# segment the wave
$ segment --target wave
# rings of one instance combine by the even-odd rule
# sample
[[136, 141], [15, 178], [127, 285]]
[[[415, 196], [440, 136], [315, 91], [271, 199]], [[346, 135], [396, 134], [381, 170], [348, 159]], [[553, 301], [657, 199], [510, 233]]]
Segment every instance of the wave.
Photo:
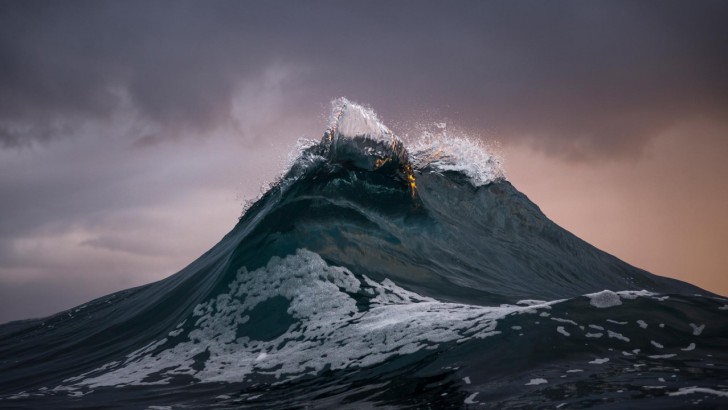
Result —
[[330, 122], [320, 142], [303, 141], [287, 172], [245, 212], [233, 229], [217, 245], [180, 272], [159, 282], [117, 293], [44, 319], [0, 325], [0, 406], [93, 407], [102, 403], [125, 407], [144, 405], [199, 407], [456, 407], [504, 408], [578, 406], [681, 408], [688, 404], [716, 408], [726, 405], [728, 301], [691, 285], [645, 272], [597, 249], [553, 223], [505, 178], [500, 158], [475, 140], [429, 135], [404, 143], [369, 109], [342, 98], [334, 101]]

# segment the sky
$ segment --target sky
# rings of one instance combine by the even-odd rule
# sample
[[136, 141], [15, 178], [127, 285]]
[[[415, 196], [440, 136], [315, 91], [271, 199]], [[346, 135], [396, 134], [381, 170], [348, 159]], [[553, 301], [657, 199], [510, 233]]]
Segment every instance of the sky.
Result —
[[728, 296], [728, 269], [724, 260], [728, 236], [728, 50], [728, 2], [720, 1], [373, 1], [257, 1], [2, 1], [0, 6], [0, 322], [47, 315], [112, 292], [170, 276], [207, 250], [235, 225], [245, 202], [255, 198], [283, 169], [298, 137], [321, 138], [332, 99], [341, 96], [372, 106], [395, 133], [412, 138], [427, 123], [447, 122], [449, 132], [486, 140], [504, 156], [507, 178], [557, 223], [596, 246], [650, 272], [683, 280]]

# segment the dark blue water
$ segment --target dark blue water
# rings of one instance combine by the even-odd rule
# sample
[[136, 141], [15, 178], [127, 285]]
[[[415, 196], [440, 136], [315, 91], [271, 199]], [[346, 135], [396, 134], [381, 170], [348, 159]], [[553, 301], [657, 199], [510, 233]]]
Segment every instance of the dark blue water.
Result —
[[245, 213], [230, 233], [188, 267], [163, 281], [110, 295], [44, 319], [14, 322], [0, 326], [0, 408], [145, 408], [232, 407], [239, 408], [675, 408], [728, 408], [728, 300], [691, 285], [645, 272], [599, 250], [556, 225], [500, 174], [495, 159], [463, 141], [431, 141], [428, 149], [408, 147], [390, 135], [372, 113], [342, 100], [322, 141], [305, 149], [286, 175]]

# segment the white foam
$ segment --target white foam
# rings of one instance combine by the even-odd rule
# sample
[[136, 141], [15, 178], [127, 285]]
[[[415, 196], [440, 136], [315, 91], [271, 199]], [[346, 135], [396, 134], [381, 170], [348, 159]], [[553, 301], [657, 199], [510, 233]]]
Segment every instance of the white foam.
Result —
[[686, 348], [681, 348], [682, 351], [691, 351], [695, 349], [696, 348], [696, 344], [691, 342]]
[[[170, 383], [174, 376], [186, 375], [203, 382], [242, 382], [252, 374], [268, 374], [282, 382], [321, 372], [325, 369], [337, 370], [362, 368], [382, 363], [394, 357], [436, 349], [443, 343], [459, 343], [496, 335], [498, 321], [512, 314], [538, 313], [561, 301], [521, 301], [522, 306], [508, 305], [489, 307], [442, 302], [406, 290], [386, 279], [380, 283], [363, 276], [356, 276], [345, 268], [330, 266], [317, 254], [302, 249], [284, 258], [272, 258], [266, 266], [252, 271], [241, 268], [226, 292], [196, 306], [186, 326], [178, 325], [172, 333], [173, 341], [166, 338], [153, 341], [131, 353], [124, 359], [108, 363], [89, 372], [66, 380], [56, 391], [69, 392], [98, 387]], [[252, 340], [249, 335], [237, 336], [240, 327], [251, 320], [251, 311], [261, 303], [274, 298], [290, 302], [286, 310], [294, 323], [273, 340]], [[369, 295], [369, 308], [359, 308], [354, 296]], [[615, 332], [607, 331], [610, 337], [628, 341], [627, 337]], [[572, 320], [551, 317], [554, 321], [576, 325]], [[610, 360], [598, 358], [588, 363], [603, 364]], [[562, 325], [555, 330], [566, 336], [570, 335]], [[202, 362], [194, 358], [206, 352], [208, 357]], [[586, 337], [602, 337], [603, 333], [594, 334], [588, 333]], [[590, 324], [590, 328], [605, 329], [600, 326]]]
[[609, 330], [608, 331], [608, 337], [611, 338], [615, 338], [626, 342], [630, 342], [630, 339], [621, 334], [620, 333]]
[[694, 387], [685, 387], [681, 388], [677, 391], [668, 393], [668, 395], [673, 396], [678, 396], [683, 395], [694, 394], [698, 393], [711, 394], [720, 397], [728, 397], [728, 392], [724, 391], [717, 390], [709, 388], [693, 386]]
[[551, 320], [556, 321], [562, 323], [566, 323], [571, 324], [575, 326], [579, 326], [577, 325], [579, 324], [574, 321], [569, 319], [565, 319], [556, 317], [552, 317]]
[[535, 379], [531, 379], [528, 383], [524, 384], [527, 386], [532, 385], [536, 385], [545, 384], [549, 382], [545, 379], [541, 378], [533, 378]]
[[479, 392], [475, 392], [470, 395], [464, 400], [464, 404], [475, 404], [479, 402], [475, 401], [475, 397], [479, 394]]
[[584, 295], [590, 299], [590, 304], [595, 307], [600, 308], [607, 308], [617, 306], [622, 304], [620, 297], [617, 293], [609, 290], [603, 290], [603, 291], [595, 293]]
[[656, 294], [652, 292], [645, 290], [635, 291], [629, 290], [627, 291], [622, 291], [616, 292], [621, 298], [626, 299], [636, 299], [639, 297], [647, 297], [656, 296]]
[[650, 341], [652, 345], [656, 347], [661, 349], [665, 347], [660, 343], [657, 342], [653, 340]]
[[520, 300], [515, 304], [520, 305], [533, 306], [538, 305], [542, 305], [548, 302], [541, 300], [530, 299], [526, 299], [524, 300]]
[[705, 324], [697, 325], [693, 323], [688, 324], [690, 325], [693, 330], [693, 335], [698, 336], [700, 335], [705, 328]]
[[420, 139], [408, 143], [410, 158], [416, 169], [424, 169], [428, 168], [439, 172], [453, 171], [462, 173], [467, 176], [472, 184], [476, 187], [486, 185], [493, 182], [505, 179], [501, 157], [495, 154], [490, 146], [480, 140], [472, 139], [465, 137], [455, 137], [444, 134], [436, 135], [426, 133]]
[[644, 329], [648, 327], [648, 325], [645, 321], [641, 320], [638, 320], [636, 323], [642, 328]]
[[625, 321], [618, 321], [611, 319], [606, 319], [607, 322], [619, 325], [625, 325], [629, 323]]
[[660, 355], [649, 355], [648, 357], [652, 359], [662, 359], [671, 358], [676, 356], [676, 354], [664, 354]]
[[183, 329], [175, 329], [177, 330], [170, 331], [168, 335], [170, 337], [175, 337], [182, 333], [183, 331]]
[[[108, 364], [68, 382], [77, 387], [144, 385], [149, 376], [155, 375], [155, 384], [169, 383], [174, 375], [189, 375], [202, 382], [242, 382], [250, 373], [269, 374], [283, 381], [317, 373], [326, 368], [333, 370], [372, 366], [396, 356], [414, 353], [440, 343], [465, 341], [496, 335], [496, 321], [510, 314], [532, 312], [536, 306], [514, 306], [486, 307], [440, 302], [402, 289], [389, 280], [379, 283], [365, 277], [362, 281], [345, 268], [329, 266], [317, 254], [299, 249], [295, 255], [271, 259], [267, 266], [253, 271], [241, 269], [236, 278], [229, 286], [229, 291], [195, 307], [193, 313], [196, 323], [183, 342], [166, 345], [167, 339], [153, 342], [131, 354], [120, 363]], [[236, 337], [237, 329], [250, 319], [251, 310], [264, 301], [281, 296], [290, 302], [287, 312], [297, 321], [274, 340], [252, 340], [249, 336]], [[373, 295], [368, 311], [360, 311], [352, 295], [359, 291]], [[202, 363], [195, 363], [195, 355], [208, 352], [208, 358]]]

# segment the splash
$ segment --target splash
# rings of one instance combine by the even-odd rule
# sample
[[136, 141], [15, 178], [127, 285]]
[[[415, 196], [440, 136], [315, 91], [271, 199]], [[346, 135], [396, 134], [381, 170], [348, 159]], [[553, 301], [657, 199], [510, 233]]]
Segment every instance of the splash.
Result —
[[424, 131], [419, 138], [409, 143], [411, 157], [417, 169], [425, 170], [430, 169], [442, 172], [448, 171], [461, 173], [467, 176], [472, 185], [476, 187], [482, 186], [499, 181], [506, 180], [502, 157], [494, 152], [491, 146], [481, 140], [470, 138], [466, 136], [452, 136], [447, 133], [446, 123], [435, 123], [438, 132]]
[[[331, 162], [349, 161], [364, 169], [375, 170], [394, 164], [403, 175], [414, 196], [417, 188], [416, 174], [430, 172], [454, 172], [464, 174], [474, 187], [478, 187], [506, 179], [501, 157], [493, 152], [490, 146], [482, 141], [464, 136], [448, 136], [445, 123], [437, 123], [440, 133], [424, 132], [419, 138], [409, 142], [403, 141], [389, 128], [381, 122], [377, 114], [371, 109], [342, 97], [331, 101], [332, 108], [328, 126], [321, 141], [317, 144], [310, 140], [299, 141], [293, 155], [288, 157], [297, 158], [289, 166], [294, 167], [313, 163], [316, 157], [322, 157]], [[352, 160], [352, 151], [362, 156], [357, 160]]]
[[394, 133], [379, 120], [377, 114], [371, 109], [350, 101], [343, 97], [331, 101], [332, 109], [329, 119], [329, 125], [327, 129], [327, 134], [332, 138], [338, 136], [347, 138], [362, 137], [378, 140], [390, 140], [394, 138]]

